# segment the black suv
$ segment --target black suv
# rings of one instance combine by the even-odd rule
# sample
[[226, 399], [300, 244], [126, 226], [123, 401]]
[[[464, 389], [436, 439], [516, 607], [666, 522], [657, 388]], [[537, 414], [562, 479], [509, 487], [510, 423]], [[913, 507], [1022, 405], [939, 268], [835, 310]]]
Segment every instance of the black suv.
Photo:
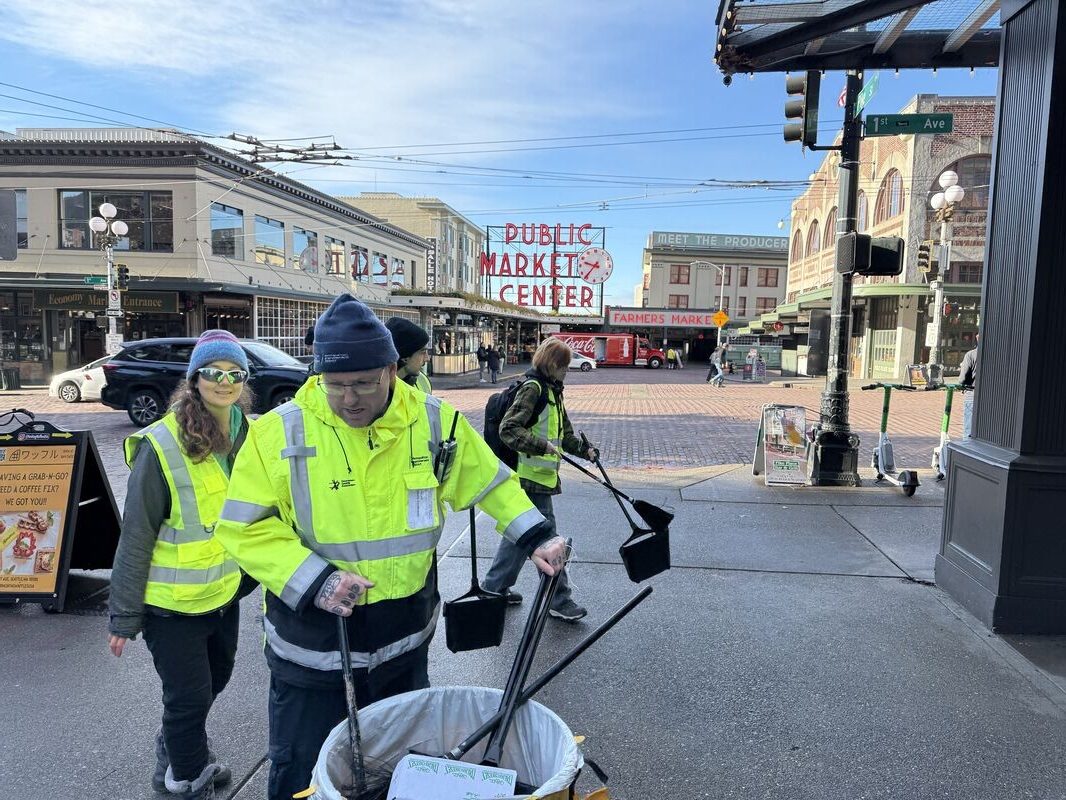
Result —
[[[166, 403], [186, 373], [196, 338], [159, 338], [130, 342], [105, 365], [106, 384], [102, 392], [101, 402], [112, 408], [126, 410], [134, 425], [146, 426], [160, 418], [165, 411]], [[248, 356], [250, 372], [249, 385], [255, 397], [255, 413], [262, 413], [290, 400], [307, 379], [309, 367], [275, 347], [253, 340], [240, 340]]]

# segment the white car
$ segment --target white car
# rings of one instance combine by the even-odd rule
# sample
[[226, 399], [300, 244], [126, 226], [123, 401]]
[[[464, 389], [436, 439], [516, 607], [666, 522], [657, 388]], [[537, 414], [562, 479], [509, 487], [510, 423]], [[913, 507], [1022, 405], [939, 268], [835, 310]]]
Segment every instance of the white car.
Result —
[[572, 359], [569, 365], [569, 369], [578, 369], [584, 372], [588, 372], [597, 368], [596, 361], [592, 359], [574, 352], [572, 355]]
[[82, 400], [100, 400], [102, 390], [106, 382], [104, 373], [103, 365], [112, 358], [108, 355], [76, 369], [60, 373], [53, 377], [49, 387], [49, 396], [59, 398], [68, 403], [73, 403]]

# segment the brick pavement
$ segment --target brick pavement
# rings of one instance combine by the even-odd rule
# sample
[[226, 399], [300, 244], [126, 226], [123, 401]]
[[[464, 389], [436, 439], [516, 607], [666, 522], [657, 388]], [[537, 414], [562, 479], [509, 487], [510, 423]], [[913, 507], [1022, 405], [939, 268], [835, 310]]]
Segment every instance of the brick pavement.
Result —
[[[704, 383], [706, 371], [699, 367], [676, 371], [615, 368], [570, 374], [566, 389], [567, 407], [575, 426], [601, 447], [605, 465], [631, 469], [674, 470], [750, 462], [761, 406], [772, 401], [808, 407], [808, 423], [815, 418], [822, 388], [816, 384], [787, 387], [729, 382], [719, 390]], [[120, 444], [134, 429], [124, 412], [110, 410], [98, 403], [65, 404], [36, 389], [0, 393], [0, 410], [22, 406], [68, 429], [93, 429], [118, 499], [124, 498], [125, 471]], [[944, 393], [895, 393], [890, 428], [900, 465], [926, 468], [938, 436]], [[852, 424], [861, 439], [860, 466], [868, 466], [880, 417], [881, 393], [853, 391], [851, 401]], [[481, 429], [484, 404], [491, 393], [505, 388], [519, 373], [513, 367], [496, 386], [476, 383], [468, 387], [439, 390], [439, 394], [468, 416], [476, 428]], [[961, 400], [953, 414], [952, 437], [961, 437]]]

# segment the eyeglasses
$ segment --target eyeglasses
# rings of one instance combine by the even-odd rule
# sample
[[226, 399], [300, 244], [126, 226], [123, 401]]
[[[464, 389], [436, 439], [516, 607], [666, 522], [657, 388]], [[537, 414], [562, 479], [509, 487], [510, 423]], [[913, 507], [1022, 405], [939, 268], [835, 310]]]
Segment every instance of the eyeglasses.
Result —
[[346, 384], [334, 383], [329, 383], [324, 380], [320, 380], [319, 385], [322, 390], [329, 396], [335, 398], [343, 398], [349, 390], [357, 395], [369, 395], [374, 393], [380, 387], [381, 379], [388, 368], [383, 368], [376, 379], [372, 381], [358, 381]]
[[244, 383], [248, 377], [248, 372], [240, 369], [228, 370], [223, 370], [212, 367], [205, 367], [197, 370], [197, 374], [208, 381], [212, 381], [218, 384], [222, 384], [224, 379], [228, 378], [230, 384]]

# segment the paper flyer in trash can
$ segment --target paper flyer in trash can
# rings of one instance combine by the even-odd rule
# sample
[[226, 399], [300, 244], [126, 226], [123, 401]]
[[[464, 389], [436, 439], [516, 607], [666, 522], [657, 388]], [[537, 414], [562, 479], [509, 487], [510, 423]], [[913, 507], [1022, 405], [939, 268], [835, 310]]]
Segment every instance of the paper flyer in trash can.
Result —
[[393, 775], [387, 795], [388, 800], [486, 800], [513, 796], [518, 773], [512, 770], [477, 765], [445, 759], [412, 755], [408, 755], [399, 762]]

